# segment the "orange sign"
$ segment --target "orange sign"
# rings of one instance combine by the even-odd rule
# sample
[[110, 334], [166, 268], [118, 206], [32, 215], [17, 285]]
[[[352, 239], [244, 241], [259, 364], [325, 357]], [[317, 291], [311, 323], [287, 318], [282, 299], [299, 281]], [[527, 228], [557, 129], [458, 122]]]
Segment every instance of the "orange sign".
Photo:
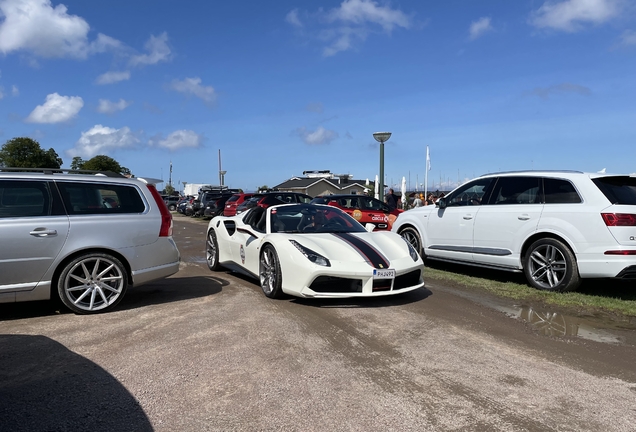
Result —
[[353, 211], [352, 215], [354, 219], [359, 221], [362, 217], [362, 212], [359, 210], [357, 209]]

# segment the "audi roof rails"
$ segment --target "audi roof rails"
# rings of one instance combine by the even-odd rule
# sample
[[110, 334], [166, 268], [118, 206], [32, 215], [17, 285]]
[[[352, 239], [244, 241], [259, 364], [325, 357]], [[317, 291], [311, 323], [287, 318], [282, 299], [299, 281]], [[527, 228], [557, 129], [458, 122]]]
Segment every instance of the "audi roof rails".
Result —
[[48, 175], [65, 173], [72, 174], [86, 174], [99, 175], [109, 177], [121, 177], [125, 178], [124, 174], [117, 173], [110, 171], [86, 170], [79, 169], [79, 170], [74, 169], [54, 168], [32, 168], [10, 167], [0, 167], [0, 172], [30, 172], [48, 174]]

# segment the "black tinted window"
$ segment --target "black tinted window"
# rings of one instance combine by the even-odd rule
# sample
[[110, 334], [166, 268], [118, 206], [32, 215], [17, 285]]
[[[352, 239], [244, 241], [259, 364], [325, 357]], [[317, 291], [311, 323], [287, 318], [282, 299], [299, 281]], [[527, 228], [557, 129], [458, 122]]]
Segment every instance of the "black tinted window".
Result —
[[605, 177], [592, 180], [612, 204], [632, 205], [636, 205], [636, 178], [624, 176], [619, 176], [615, 177]]
[[583, 202], [574, 187], [569, 181], [560, 179], [544, 178], [544, 188], [545, 202], [546, 204], [573, 203], [578, 203]]
[[47, 216], [51, 215], [52, 204], [51, 195], [48, 183], [44, 181], [10, 181], [0, 180], [0, 218], [21, 217]]
[[539, 194], [540, 181], [540, 177], [500, 177], [495, 186], [490, 203], [498, 205], [505, 204], [533, 204], [541, 202]]
[[449, 196], [446, 200], [447, 207], [456, 206], [480, 205], [483, 200], [487, 200], [488, 196], [485, 196], [493, 180], [492, 178], [485, 178], [473, 181], [462, 186], [449, 195]]
[[102, 214], [125, 213], [142, 213], [145, 209], [145, 205], [139, 191], [134, 186], [114, 185], [109, 184], [87, 183], [58, 182], [58, 185], [69, 214]]

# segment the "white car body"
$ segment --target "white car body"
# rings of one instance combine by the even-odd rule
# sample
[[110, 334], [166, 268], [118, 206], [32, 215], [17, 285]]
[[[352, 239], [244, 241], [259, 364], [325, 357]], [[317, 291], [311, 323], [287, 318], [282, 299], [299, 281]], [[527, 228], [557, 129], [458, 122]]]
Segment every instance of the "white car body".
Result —
[[[472, 180], [457, 188], [435, 205], [416, 208], [400, 214], [391, 230], [402, 235], [424, 256], [428, 258], [513, 271], [525, 271], [529, 282], [537, 288], [558, 291], [576, 289], [577, 280], [571, 285], [559, 285], [559, 274], [553, 273], [554, 281], [538, 286], [532, 280], [538, 274], [525, 268], [531, 266], [532, 244], [543, 239], [553, 239], [566, 247], [569, 251], [563, 250], [563, 262], [567, 261], [567, 255], [572, 254], [574, 262], [562, 264], [564, 276], [569, 265], [573, 278], [636, 278], [636, 204], [636, 180], [635, 176], [565, 171], [529, 171], [491, 174]], [[509, 199], [504, 199], [506, 185], [537, 182], [537, 188], [519, 187], [516, 195], [510, 194]], [[617, 183], [615, 194], [602, 190], [602, 185], [613, 182]], [[605, 221], [606, 217], [621, 217], [621, 222], [614, 226]], [[556, 267], [559, 260], [552, 259]]]
[[[403, 293], [423, 287], [423, 260], [399, 235], [389, 232], [370, 233], [356, 221], [340, 210], [331, 206], [304, 204], [286, 204], [264, 208], [256, 207], [240, 215], [229, 217], [217, 216], [210, 221], [208, 227], [208, 248], [210, 247], [210, 233], [214, 234], [218, 247], [218, 264], [228, 269], [246, 274], [257, 279], [261, 279], [263, 249], [273, 247], [278, 257], [282, 279], [281, 288], [283, 293], [299, 297], [316, 298], [364, 297], [383, 296]], [[350, 233], [322, 232], [278, 232], [271, 215], [278, 224], [285, 215], [300, 209], [321, 209], [331, 215], [341, 215], [358, 232]], [[328, 260], [329, 266], [315, 264], [298, 248], [307, 248]], [[376, 275], [383, 270], [394, 270], [394, 278], [380, 279]], [[287, 217], [287, 226], [291, 222], [292, 231], [300, 221]], [[210, 265], [210, 254], [208, 249], [208, 265]]]

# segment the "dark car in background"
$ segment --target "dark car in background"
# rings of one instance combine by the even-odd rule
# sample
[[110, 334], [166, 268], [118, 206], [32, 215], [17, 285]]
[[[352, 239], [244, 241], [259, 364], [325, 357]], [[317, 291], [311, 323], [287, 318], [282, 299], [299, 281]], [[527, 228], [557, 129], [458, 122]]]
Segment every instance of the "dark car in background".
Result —
[[164, 198], [164, 202], [165, 202], [170, 211], [174, 211], [177, 209], [177, 205], [179, 202], [183, 197], [177, 196], [168, 196]]
[[310, 203], [312, 199], [309, 195], [293, 192], [268, 192], [264, 193], [257, 193], [237, 207], [236, 214], [239, 214], [251, 208], [258, 206], [264, 208], [274, 205], [285, 203]]
[[215, 216], [223, 215], [226, 202], [234, 195], [226, 194], [215, 199], [209, 200], [204, 210], [203, 215], [206, 218], [211, 218]]
[[204, 212], [209, 203], [210, 203], [226, 196], [229, 197], [240, 190], [235, 189], [229, 189], [226, 187], [212, 187], [210, 188], [200, 189], [198, 198], [192, 201], [192, 205], [191, 216], [198, 217], [204, 216]]
[[318, 196], [311, 201], [312, 204], [321, 204], [334, 206], [340, 208], [363, 225], [370, 223], [376, 226], [375, 230], [390, 230], [394, 221], [403, 210], [398, 209], [394, 210], [390, 210], [386, 204], [377, 199], [365, 195], [349, 194], [335, 194], [331, 195]]

